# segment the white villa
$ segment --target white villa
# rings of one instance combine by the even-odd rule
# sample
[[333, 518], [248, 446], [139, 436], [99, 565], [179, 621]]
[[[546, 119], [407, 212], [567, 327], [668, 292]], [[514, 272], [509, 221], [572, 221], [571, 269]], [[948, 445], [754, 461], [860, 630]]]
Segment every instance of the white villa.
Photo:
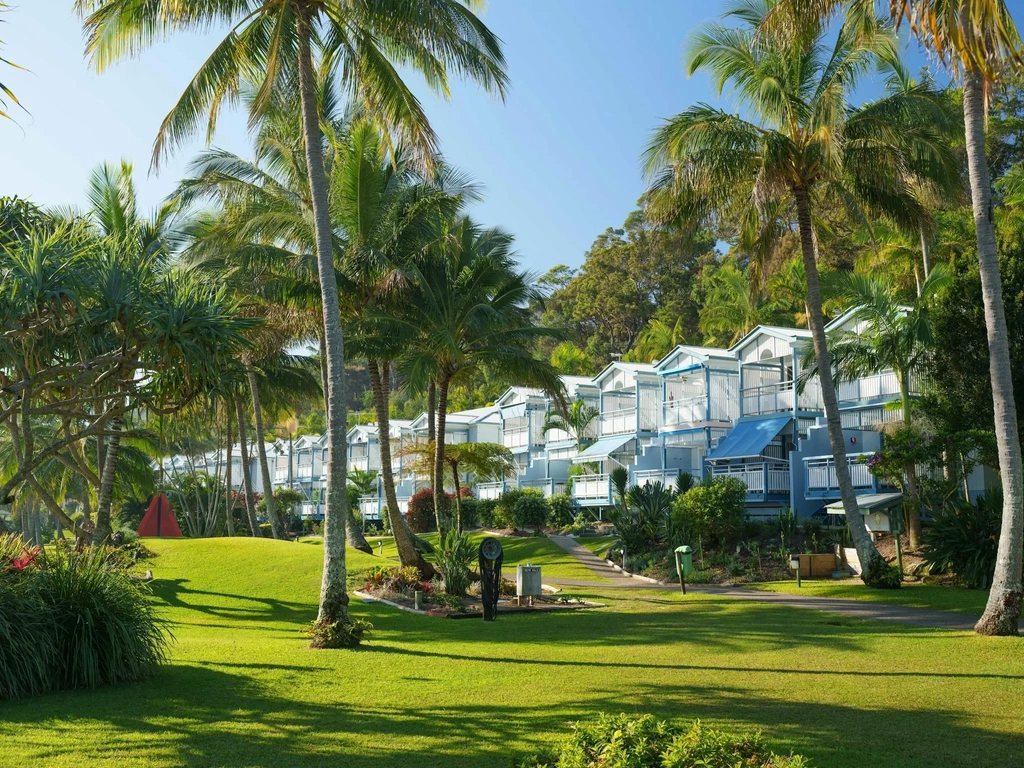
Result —
[[[801, 517], [811, 515], [839, 498], [818, 380], [813, 376], [800, 389], [801, 361], [811, 343], [809, 330], [759, 325], [728, 349], [681, 345], [651, 364], [613, 362], [593, 378], [570, 376], [561, 378], [569, 400], [581, 400], [600, 412], [582, 436], [543, 427], [554, 402], [543, 390], [512, 386], [491, 406], [446, 415], [446, 441], [504, 443], [515, 455], [519, 474], [499, 482], [481, 482], [465, 477], [479, 499], [496, 498], [509, 488], [537, 488], [548, 496], [569, 492], [577, 506], [599, 512], [614, 503], [610, 472], [616, 467], [626, 467], [632, 484], [673, 483], [681, 471], [698, 478], [731, 476], [746, 484], [748, 514], [766, 518], [790, 507]], [[852, 478], [858, 494], [885, 492], [860, 459], [881, 447], [877, 424], [901, 418], [900, 411], [887, 406], [901, 396], [894, 372], [884, 371], [836, 386]], [[305, 496], [303, 515], [318, 516], [321, 512], [327, 450], [325, 437], [303, 437], [267, 445], [274, 487], [293, 487]], [[348, 469], [378, 472], [377, 491], [360, 499], [360, 509], [365, 519], [379, 518], [385, 507], [377, 426], [361, 424], [348, 430]], [[426, 439], [428, 417], [425, 413], [411, 421], [393, 420], [390, 427], [395, 483], [400, 507], [405, 511], [410, 497], [431, 482], [413, 471], [411, 459], [397, 455], [408, 441]], [[197, 468], [224, 476], [224, 450], [207, 455]], [[254, 449], [248, 467], [254, 490], [264, 490]], [[984, 491], [987, 470], [979, 467], [968, 481], [973, 493]], [[234, 448], [232, 485], [241, 486], [239, 451]], [[833, 321], [828, 327], [854, 329], [849, 312]], [[181, 471], [190, 462], [175, 456], [164, 463]]]

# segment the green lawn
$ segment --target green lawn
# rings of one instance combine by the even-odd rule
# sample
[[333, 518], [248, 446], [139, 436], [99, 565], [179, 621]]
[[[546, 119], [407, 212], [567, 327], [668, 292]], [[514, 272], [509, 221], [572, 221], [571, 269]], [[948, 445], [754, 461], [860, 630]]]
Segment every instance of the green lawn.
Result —
[[905, 584], [898, 590], [877, 590], [868, 588], [858, 580], [833, 581], [829, 580], [802, 580], [802, 586], [798, 589], [795, 579], [742, 585], [751, 589], [870, 601], [912, 607], [951, 611], [980, 616], [983, 612], [988, 595], [987, 591], [915, 584]]
[[[1024, 642], [841, 618], [830, 614], [707, 596], [636, 590], [580, 590], [609, 604], [609, 608], [552, 615], [507, 615], [494, 624], [427, 618], [353, 600], [352, 613], [375, 624], [364, 648], [354, 651], [311, 651], [300, 631], [315, 615], [322, 555], [318, 544], [239, 539], [152, 541], [155, 595], [176, 636], [171, 662], [146, 683], [0, 704], [0, 766], [192, 766], [497, 767], [564, 730], [566, 722], [605, 711], [652, 712], [664, 717], [697, 718], [731, 730], [762, 728], [775, 750], [806, 753], [817, 768], [1019, 766], [1024, 739]], [[371, 567], [379, 558], [353, 554], [353, 572]]]
[[607, 557], [608, 550], [620, 539], [616, 536], [590, 536], [588, 537], [581, 537], [576, 539], [577, 543], [599, 557]]

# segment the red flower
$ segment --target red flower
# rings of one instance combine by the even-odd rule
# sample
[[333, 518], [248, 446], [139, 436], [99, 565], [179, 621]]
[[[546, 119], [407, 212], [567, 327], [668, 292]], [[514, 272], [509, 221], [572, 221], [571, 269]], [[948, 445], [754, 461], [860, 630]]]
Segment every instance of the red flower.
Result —
[[41, 548], [37, 546], [29, 550], [23, 550], [22, 554], [10, 561], [10, 568], [16, 571], [22, 571], [33, 565], [41, 552]]

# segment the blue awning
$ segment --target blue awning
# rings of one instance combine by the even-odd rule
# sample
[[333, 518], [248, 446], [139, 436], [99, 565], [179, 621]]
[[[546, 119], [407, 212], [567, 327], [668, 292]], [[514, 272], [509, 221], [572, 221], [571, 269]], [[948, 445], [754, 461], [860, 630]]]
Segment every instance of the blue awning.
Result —
[[764, 449], [791, 420], [789, 416], [761, 420], [742, 422], [736, 425], [730, 434], [724, 438], [717, 448], [706, 457], [710, 460], [741, 458], [759, 456]]
[[601, 438], [578, 454], [572, 461], [577, 462], [596, 461], [605, 459], [620, 450], [633, 439], [636, 435], [628, 434]]

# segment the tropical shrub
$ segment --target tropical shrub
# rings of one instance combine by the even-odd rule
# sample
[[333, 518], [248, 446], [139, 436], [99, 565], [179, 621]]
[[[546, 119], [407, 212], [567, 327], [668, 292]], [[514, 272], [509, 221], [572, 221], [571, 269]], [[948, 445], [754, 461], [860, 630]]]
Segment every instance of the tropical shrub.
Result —
[[131, 560], [122, 552], [115, 556], [108, 550], [92, 550], [79, 554], [59, 545], [47, 551], [23, 551], [20, 538], [0, 536], [0, 700], [58, 690], [142, 680], [164, 659], [169, 635], [157, 619], [143, 584], [132, 578], [123, 565]]
[[474, 559], [475, 553], [472, 544], [466, 535], [457, 532], [453, 529], [449, 529], [443, 537], [437, 554], [436, 565], [444, 577], [445, 590], [446, 594], [460, 597], [464, 595], [470, 584], [470, 565]]
[[563, 528], [572, 525], [576, 512], [575, 506], [571, 494], [567, 493], [562, 493], [551, 496], [548, 500], [549, 512], [548, 524], [554, 527]]
[[433, 497], [433, 491], [430, 487], [415, 493], [411, 498], [408, 506], [407, 521], [410, 529], [413, 533], [420, 534], [435, 531], [437, 527]]
[[340, 621], [332, 622], [318, 620], [312, 621], [306, 633], [311, 639], [310, 647], [318, 649], [354, 648], [360, 645], [366, 632], [372, 629], [372, 624], [368, 621], [356, 619], [345, 622]]
[[866, 585], [876, 589], [899, 589], [902, 584], [902, 574], [897, 566], [888, 564], [883, 558], [875, 558], [862, 575], [862, 579]]
[[461, 524], [464, 529], [477, 528], [480, 522], [479, 515], [480, 500], [471, 495], [462, 497], [460, 502], [461, 508]]
[[687, 726], [657, 719], [651, 715], [633, 716], [624, 714], [614, 715], [602, 714], [596, 721], [575, 724], [569, 737], [552, 751], [513, 762], [514, 768], [593, 768], [597, 766], [620, 766], [626, 768], [807, 768], [808, 764], [801, 756], [779, 756], [767, 749], [759, 733], [747, 734], [737, 737], [711, 729], [696, 720]]
[[549, 509], [547, 501], [539, 490], [531, 489], [509, 489], [498, 499], [495, 514], [495, 521], [498, 526], [515, 530], [533, 530], [538, 533], [545, 524], [549, 515]]
[[736, 537], [740, 531], [745, 518], [746, 485], [737, 479], [729, 477], [722, 477], [699, 484], [675, 500], [672, 509], [672, 514], [683, 527], [691, 534], [697, 537], [727, 541]]
[[477, 521], [480, 526], [486, 528], [492, 528], [496, 527], [496, 516], [497, 500], [493, 499], [479, 499], [477, 502]]
[[961, 585], [975, 589], [985, 589], [990, 586], [995, 567], [1002, 512], [1002, 495], [1000, 491], [993, 491], [978, 498], [974, 505], [960, 499], [933, 513], [932, 523], [923, 532], [922, 556], [932, 572], [952, 574]]

